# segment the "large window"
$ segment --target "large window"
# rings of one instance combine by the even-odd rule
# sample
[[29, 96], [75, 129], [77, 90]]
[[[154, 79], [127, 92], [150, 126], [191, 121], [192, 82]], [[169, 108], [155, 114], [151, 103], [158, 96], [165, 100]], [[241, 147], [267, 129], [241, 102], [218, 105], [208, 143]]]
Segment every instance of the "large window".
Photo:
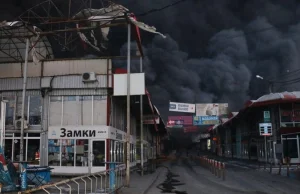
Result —
[[125, 146], [125, 143], [113, 140], [110, 140], [110, 161], [115, 162], [123, 162], [121, 163], [125, 162], [124, 155], [125, 157], [124, 153], [124, 149], [127, 149], [123, 146]]
[[280, 119], [281, 123], [280, 126], [283, 127], [300, 127], [300, 103], [287, 103], [285, 104], [281, 104], [280, 107]]
[[88, 165], [88, 140], [77, 140], [73, 139], [67, 140], [57, 140], [52, 139], [48, 140], [48, 164], [51, 166], [83, 166], [87, 167]]
[[[24, 160], [29, 162], [29, 164], [39, 165], [40, 159], [40, 139], [39, 134], [35, 134], [27, 133], [24, 136], [23, 148], [24, 148], [23, 152]], [[13, 134], [6, 134], [5, 141], [5, 156], [8, 160], [15, 161], [19, 161], [20, 159], [20, 134], [16, 133], [11, 133]]]
[[52, 96], [50, 97], [49, 120], [50, 120], [49, 124], [50, 126], [65, 125], [101, 125], [106, 124], [107, 106], [107, 96]]
[[[29, 125], [40, 125], [41, 123], [42, 108], [41, 101], [41, 96], [26, 96], [25, 101], [25, 110], [24, 115], [26, 120], [27, 118]], [[6, 110], [6, 125], [9, 126], [13, 126], [16, 120], [20, 119], [21, 117], [22, 103], [22, 97], [20, 96], [11, 96], [7, 97], [3, 97], [2, 99], [7, 101]]]

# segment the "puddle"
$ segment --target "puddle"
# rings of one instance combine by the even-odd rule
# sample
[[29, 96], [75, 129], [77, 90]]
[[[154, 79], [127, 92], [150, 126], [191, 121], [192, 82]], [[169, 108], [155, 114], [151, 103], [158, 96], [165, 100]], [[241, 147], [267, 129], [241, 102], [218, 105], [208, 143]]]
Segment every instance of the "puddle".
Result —
[[169, 170], [166, 176], [166, 180], [162, 183], [157, 186], [157, 188], [161, 190], [161, 193], [166, 193], [183, 194], [187, 194], [187, 192], [185, 191], [180, 191], [175, 188], [175, 186], [178, 186], [185, 185], [185, 183], [182, 183], [178, 180], [174, 178], [180, 176], [173, 173]]

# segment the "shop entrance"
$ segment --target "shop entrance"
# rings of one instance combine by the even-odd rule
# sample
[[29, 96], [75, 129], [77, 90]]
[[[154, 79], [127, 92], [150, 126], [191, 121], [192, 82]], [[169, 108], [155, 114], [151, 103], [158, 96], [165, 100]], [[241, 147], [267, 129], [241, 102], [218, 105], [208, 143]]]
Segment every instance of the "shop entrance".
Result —
[[287, 135], [282, 135], [282, 139], [283, 149], [283, 157], [290, 157], [291, 159], [291, 163], [300, 163], [300, 140], [300, 134], [289, 134]]
[[105, 151], [106, 149], [106, 145], [105, 140], [92, 140], [91, 147], [92, 171], [93, 172], [101, 171], [105, 167], [106, 157]]

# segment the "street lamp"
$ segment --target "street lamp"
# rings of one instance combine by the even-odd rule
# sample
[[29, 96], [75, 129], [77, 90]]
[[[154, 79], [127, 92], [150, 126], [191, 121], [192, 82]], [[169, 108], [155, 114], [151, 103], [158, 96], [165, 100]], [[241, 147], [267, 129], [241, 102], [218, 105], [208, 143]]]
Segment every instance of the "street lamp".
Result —
[[265, 79], [263, 79], [265, 78], [259, 75], [256, 75], [257, 80], [258, 79], [265, 80], [268, 82], [269, 88], [269, 92], [272, 93], [273, 83], [272, 81]]

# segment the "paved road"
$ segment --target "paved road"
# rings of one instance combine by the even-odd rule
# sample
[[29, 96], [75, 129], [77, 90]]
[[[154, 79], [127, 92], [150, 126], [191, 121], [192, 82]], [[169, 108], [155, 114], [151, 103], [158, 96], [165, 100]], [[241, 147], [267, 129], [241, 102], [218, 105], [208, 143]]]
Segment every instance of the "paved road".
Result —
[[298, 181], [289, 179], [285, 177], [277, 176], [273, 175], [250, 168], [241, 167], [233, 165], [228, 166], [226, 181], [223, 181], [215, 176], [208, 170], [196, 164], [195, 161], [179, 157], [174, 161], [165, 165], [170, 170], [164, 175], [159, 177], [153, 186], [148, 190], [147, 194], [169, 193], [190, 194], [242, 194], [300, 194], [300, 182]]

